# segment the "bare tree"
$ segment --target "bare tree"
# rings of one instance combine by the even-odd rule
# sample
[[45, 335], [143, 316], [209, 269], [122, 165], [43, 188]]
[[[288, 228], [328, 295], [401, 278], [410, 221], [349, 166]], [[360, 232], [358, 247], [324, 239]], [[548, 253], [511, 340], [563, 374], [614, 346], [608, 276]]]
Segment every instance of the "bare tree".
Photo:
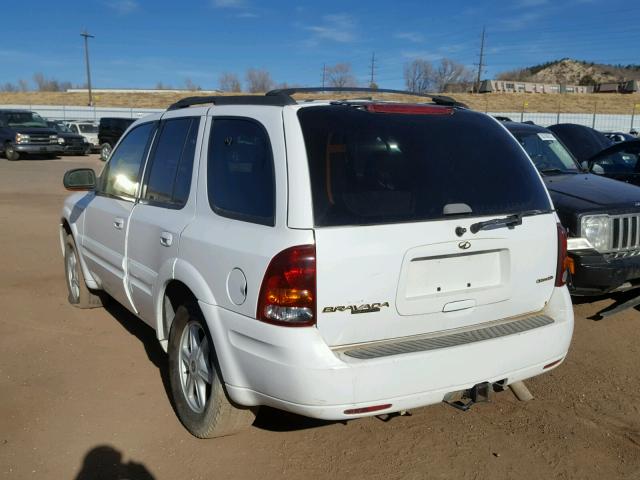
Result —
[[13, 93], [11, 92], [16, 92], [20, 89], [19, 88], [18, 86], [10, 82], [3, 83], [5, 84], [0, 85], [0, 91], [4, 92], [8, 92]]
[[434, 81], [436, 89], [440, 92], [460, 90], [461, 88], [466, 89], [468, 84], [473, 83], [473, 72], [463, 65], [447, 58], [443, 58], [435, 69], [434, 74]]
[[190, 91], [198, 91], [202, 90], [200, 86], [194, 83], [191, 79], [192, 78], [186, 78], [185, 81], [185, 88]]
[[254, 69], [252, 68], [247, 70], [245, 78], [247, 84], [247, 88], [249, 92], [253, 93], [266, 92], [272, 89], [274, 83], [269, 72], [265, 70]]
[[161, 81], [160, 81], [156, 83], [155, 89], [158, 90], [168, 90], [173, 88], [170, 85], [166, 84], [165, 84]]
[[67, 89], [72, 87], [72, 83], [67, 81], [59, 82], [58, 80], [51, 78], [46, 78], [45, 75], [40, 72], [34, 73], [33, 79], [36, 85], [38, 91], [53, 92], [65, 91]]
[[236, 74], [232, 73], [225, 73], [227, 72], [221, 74], [218, 81], [220, 90], [227, 92], [241, 92], [241, 84]]
[[338, 63], [337, 65], [326, 67], [326, 73], [330, 87], [353, 87], [357, 86], [357, 81], [354, 75], [353, 76], [351, 65], [348, 63]]
[[433, 90], [434, 72], [433, 65], [425, 59], [414, 59], [413, 61], [409, 62], [404, 65], [404, 75], [405, 85], [408, 91], [419, 93], [425, 93]]
[[29, 90], [29, 86], [27, 81], [23, 79], [20, 79], [18, 82], [18, 86], [20, 91], [23, 92], [25, 92]]

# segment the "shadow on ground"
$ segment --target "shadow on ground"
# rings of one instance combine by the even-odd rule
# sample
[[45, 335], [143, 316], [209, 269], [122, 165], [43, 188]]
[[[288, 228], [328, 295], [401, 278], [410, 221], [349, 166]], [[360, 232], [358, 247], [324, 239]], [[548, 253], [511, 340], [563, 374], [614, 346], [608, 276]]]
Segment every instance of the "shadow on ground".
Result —
[[[144, 346], [148, 359], [158, 368], [166, 394], [175, 412], [175, 406], [172, 399], [168, 367], [167, 356], [157, 339], [155, 331], [149, 326], [113, 299], [109, 298], [105, 303], [105, 310], [130, 334], [136, 337]], [[314, 419], [282, 411], [268, 407], [261, 407], [253, 426], [265, 430], [279, 432], [294, 431], [315, 428], [336, 423]]]
[[572, 302], [574, 305], [578, 305], [597, 302], [600, 301], [611, 301], [611, 303], [587, 319], [598, 321], [605, 319], [607, 316], [616, 314], [631, 308], [640, 311], [640, 289], [635, 289], [625, 292], [618, 292], [596, 297], [572, 297]]
[[75, 480], [154, 480], [155, 478], [143, 464], [130, 461], [123, 464], [122, 457], [122, 453], [111, 446], [103, 445], [94, 448], [87, 453], [84, 459], [80, 472], [76, 475]]

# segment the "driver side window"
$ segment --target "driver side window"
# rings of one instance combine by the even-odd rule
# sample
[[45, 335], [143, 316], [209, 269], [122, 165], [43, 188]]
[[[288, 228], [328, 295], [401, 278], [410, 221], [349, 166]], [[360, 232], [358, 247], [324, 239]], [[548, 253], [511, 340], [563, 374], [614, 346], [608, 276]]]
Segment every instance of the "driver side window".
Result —
[[153, 121], [141, 125], [130, 131], [114, 151], [101, 175], [99, 193], [111, 196], [133, 199], [137, 192], [139, 184], [142, 166], [148, 150], [151, 138], [156, 125]]

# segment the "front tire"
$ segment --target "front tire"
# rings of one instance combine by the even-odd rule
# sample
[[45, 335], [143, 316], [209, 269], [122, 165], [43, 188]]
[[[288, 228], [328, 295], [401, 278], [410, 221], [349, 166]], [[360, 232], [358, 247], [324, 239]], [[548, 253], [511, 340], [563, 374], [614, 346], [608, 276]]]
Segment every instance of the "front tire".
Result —
[[103, 143], [100, 148], [100, 156], [101, 160], [106, 162], [108, 160], [111, 153], [112, 149], [111, 145], [108, 143]]
[[13, 144], [9, 143], [8, 142], [5, 146], [5, 156], [8, 160], [12, 161], [16, 161], [20, 159], [20, 154], [15, 148]]
[[184, 426], [191, 434], [199, 438], [214, 438], [233, 434], [251, 425], [255, 418], [255, 413], [251, 409], [235, 405], [228, 399], [224, 386], [211, 337], [201, 313], [195, 304], [178, 306], [170, 333], [168, 346], [170, 387], [177, 415]]
[[67, 235], [65, 241], [65, 274], [68, 293], [68, 302], [77, 308], [84, 309], [97, 308], [102, 306], [102, 301], [99, 295], [92, 293], [86, 285], [79, 259], [74, 239], [71, 235]]

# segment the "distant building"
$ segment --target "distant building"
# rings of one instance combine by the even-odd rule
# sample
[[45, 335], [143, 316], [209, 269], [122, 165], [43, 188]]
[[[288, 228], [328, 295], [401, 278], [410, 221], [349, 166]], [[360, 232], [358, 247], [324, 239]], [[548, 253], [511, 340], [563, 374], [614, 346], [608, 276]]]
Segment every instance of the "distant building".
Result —
[[597, 84], [594, 89], [594, 92], [599, 93], [635, 93], [640, 91], [640, 81], [636, 80], [631, 80], [629, 81], [617, 82], [603, 83]]
[[532, 82], [492, 80], [485, 80], [481, 82], [479, 92], [482, 93], [569, 93], [591, 93], [594, 88], [587, 86], [539, 83]]

